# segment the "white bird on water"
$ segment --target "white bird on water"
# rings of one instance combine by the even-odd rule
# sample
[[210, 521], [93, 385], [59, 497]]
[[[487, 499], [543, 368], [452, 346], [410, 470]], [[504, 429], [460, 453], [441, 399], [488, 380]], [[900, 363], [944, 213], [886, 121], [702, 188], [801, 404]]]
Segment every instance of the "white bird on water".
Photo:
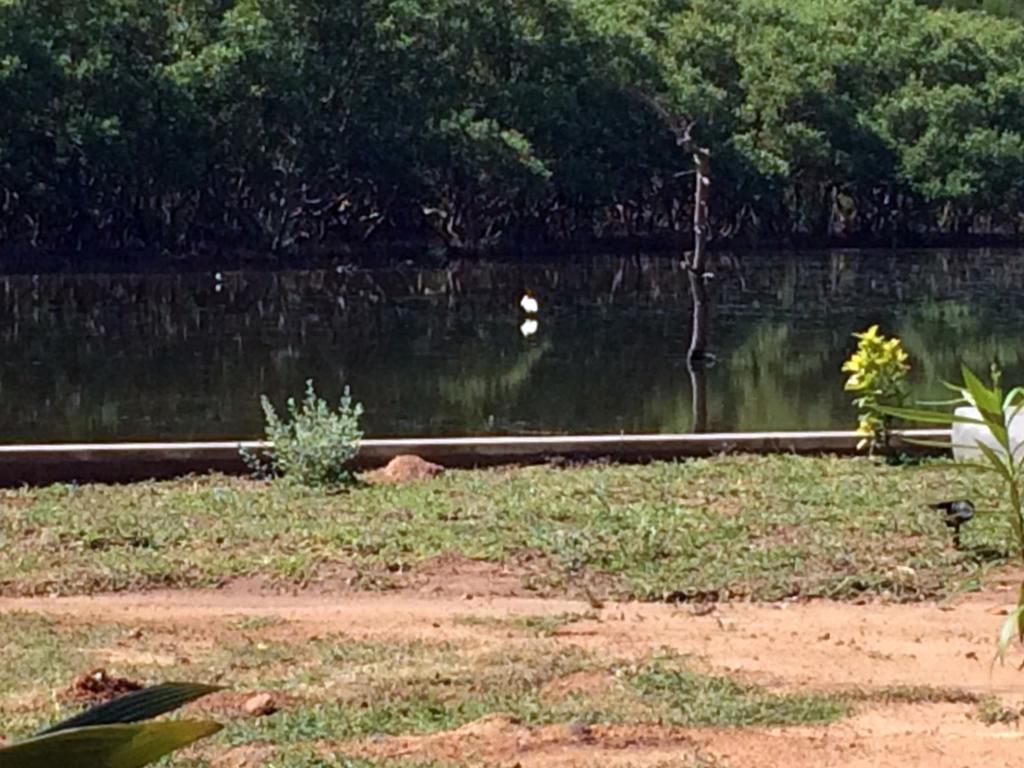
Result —
[[521, 308], [528, 314], [536, 314], [539, 309], [539, 302], [529, 293], [527, 293], [522, 296], [520, 303]]

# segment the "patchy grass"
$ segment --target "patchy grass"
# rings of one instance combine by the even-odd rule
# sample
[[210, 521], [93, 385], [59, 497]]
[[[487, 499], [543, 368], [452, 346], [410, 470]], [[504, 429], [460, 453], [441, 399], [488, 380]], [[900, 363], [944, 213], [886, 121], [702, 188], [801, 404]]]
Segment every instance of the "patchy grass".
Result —
[[594, 618], [598, 615], [594, 613], [563, 612], [552, 614], [539, 614], [523, 616], [501, 617], [468, 615], [457, 617], [454, 623], [467, 626], [480, 626], [498, 629], [512, 630], [529, 633], [539, 636], [546, 637], [554, 635], [563, 628], [577, 622]]
[[[575, 723], [677, 724], [723, 726], [828, 722], [846, 714], [844, 706], [824, 696], [779, 695], [693, 670], [685, 658], [663, 655], [642, 664], [598, 657], [533, 633], [509, 646], [415, 642], [358, 642], [344, 636], [274, 638], [287, 628], [275, 622], [243, 622], [233, 618], [212, 622], [203, 628], [157, 624], [131, 628], [115, 623], [61, 622], [29, 613], [1, 614], [6, 672], [0, 682], [0, 737], [20, 738], [72, 711], [56, 695], [81, 671], [99, 667], [147, 683], [170, 679], [218, 681], [231, 689], [193, 704], [190, 708], [226, 723], [225, 731], [187, 751], [174, 762], [184, 768], [208, 766], [237, 750], [253, 749], [260, 755], [259, 764], [281, 768], [350, 768], [427, 766], [436, 764], [358, 759], [360, 740], [451, 730], [489, 715], [508, 715], [528, 726]], [[268, 717], [250, 718], [240, 709], [246, 691], [271, 690], [281, 710]], [[560, 688], [557, 683], [580, 673], [599, 674], [608, 684], [589, 693]]]
[[[280, 627], [265, 627], [268, 637], [254, 637], [233, 619], [209, 623], [205, 628], [156, 624], [132, 628], [118, 624], [59, 622], [28, 613], [2, 615], [6, 669], [0, 694], [0, 733], [19, 738], [71, 711], [56, 695], [80, 672], [98, 667], [148, 684], [173, 678], [222, 683], [231, 689], [190, 706], [228, 724], [224, 731], [192, 751], [195, 766], [233, 749], [271, 745], [281, 766], [307, 765], [296, 756], [316, 753], [320, 745], [353, 743], [366, 738], [447, 731], [495, 713], [507, 715], [528, 726], [574, 723], [615, 723], [707, 726], [780, 725], [831, 722], [846, 714], [849, 705], [833, 697], [814, 694], [778, 694], [699, 671], [685, 658], [664, 653], [640, 663], [600, 656], [536, 635], [509, 645], [355, 641], [344, 636], [272, 639]], [[272, 691], [281, 710], [269, 717], [251, 718], [241, 710], [247, 691]], [[584, 690], [559, 684], [584, 673], [607, 682]]]
[[[74, 593], [172, 586], [204, 586], [247, 575], [301, 585], [355, 567], [365, 573], [402, 574], [436, 556], [450, 552], [474, 559], [510, 563], [527, 556], [544, 571], [533, 582], [554, 590], [594, 579], [620, 597], [647, 599], [777, 599], [796, 595], [847, 598], [871, 591], [905, 601], [935, 596], [977, 583], [988, 565], [1005, 560], [1008, 534], [999, 506], [998, 489], [941, 461], [914, 467], [890, 467], [864, 459], [740, 456], [638, 466], [538, 467], [452, 472], [424, 484], [358, 488], [336, 493], [222, 477], [117, 486], [61, 486], [0, 492], [0, 594]], [[954, 551], [940, 517], [926, 503], [961, 496], [973, 498], [981, 514], [964, 529], [964, 551]]]
[[230, 626], [235, 629], [248, 630], [257, 630], [282, 624], [284, 621], [281, 617], [275, 616], [265, 616], [256, 615], [252, 616], [241, 616], [230, 623]]
[[813, 693], [785, 694], [770, 693], [756, 686], [742, 684], [729, 678], [701, 674], [691, 669], [684, 659], [670, 655], [653, 658], [628, 675], [629, 684], [638, 694], [641, 701], [648, 702], [660, 710], [661, 722], [682, 726], [762, 726], [828, 723], [839, 719], [849, 712], [849, 703], [837, 696]]
[[995, 697], [986, 697], [978, 702], [976, 714], [979, 721], [990, 726], [998, 724], [1018, 724], [1024, 714], [1024, 707], [1019, 706], [1015, 707], [1007, 706]]
[[70, 630], [62, 626], [53, 618], [29, 612], [0, 613], [0, 650], [4, 662], [0, 667], [0, 691], [13, 691], [25, 684], [26, 672], [33, 685], [44, 688], [54, 685], [62, 679], [68, 668], [78, 669], [88, 658], [79, 650], [83, 646], [96, 646], [109, 641], [116, 629], [107, 624], [96, 627], [80, 627]]
[[[320, 750], [310, 747], [306, 747], [297, 750], [293, 748], [279, 750], [264, 763], [265, 768], [454, 768], [454, 764], [448, 764], [436, 762], [428, 762], [351, 758], [353, 757], [325, 754]], [[187, 763], [179, 763], [183, 768]], [[201, 764], [195, 763], [195, 768]]]
[[851, 701], [890, 704], [929, 704], [942, 703], [965, 704], [980, 704], [984, 699], [977, 693], [967, 690], [955, 688], [917, 685], [902, 685], [900, 686], [891, 686], [875, 689], [860, 689], [845, 693], [843, 697]]

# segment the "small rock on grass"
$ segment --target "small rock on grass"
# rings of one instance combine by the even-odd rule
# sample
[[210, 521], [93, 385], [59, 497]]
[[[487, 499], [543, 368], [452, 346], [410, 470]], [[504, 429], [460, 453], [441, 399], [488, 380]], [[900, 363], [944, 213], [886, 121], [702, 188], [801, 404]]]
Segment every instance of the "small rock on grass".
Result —
[[244, 702], [243, 707], [244, 711], [249, 715], [253, 717], [258, 717], [270, 715], [277, 711], [276, 704], [271, 694], [267, 693], [260, 693], [250, 697]]
[[364, 476], [370, 481], [376, 483], [393, 484], [420, 481], [432, 478], [444, 472], [444, 468], [440, 465], [429, 462], [418, 456], [409, 454], [396, 456], [383, 468], [368, 473]]

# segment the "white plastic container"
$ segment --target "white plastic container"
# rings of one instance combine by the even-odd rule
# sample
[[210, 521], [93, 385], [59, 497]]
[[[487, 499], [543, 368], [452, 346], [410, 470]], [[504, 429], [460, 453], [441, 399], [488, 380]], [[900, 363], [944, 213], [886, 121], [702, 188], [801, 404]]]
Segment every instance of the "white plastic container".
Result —
[[[953, 422], [952, 427], [953, 456], [955, 460], [983, 460], [984, 456], [976, 446], [981, 443], [1002, 454], [1002, 450], [984, 425]], [[1009, 434], [1011, 450], [1016, 460], [1021, 460], [1024, 443], [1024, 408], [1015, 414], [1009, 424]], [[980, 419], [980, 415], [976, 407], [962, 406], [955, 409], [955, 415], [970, 418]]]

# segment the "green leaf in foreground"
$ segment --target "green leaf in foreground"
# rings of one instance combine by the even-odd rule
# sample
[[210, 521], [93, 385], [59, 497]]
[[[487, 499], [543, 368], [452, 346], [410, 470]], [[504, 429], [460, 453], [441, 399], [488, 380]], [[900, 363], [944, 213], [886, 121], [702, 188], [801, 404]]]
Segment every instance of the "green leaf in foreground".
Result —
[[203, 684], [170, 682], [142, 689], [125, 695], [56, 724], [40, 732], [40, 735], [76, 728], [99, 725], [121, 723], [132, 723], [153, 718], [171, 711], [189, 702], [217, 691], [222, 687]]
[[73, 768], [141, 768], [178, 749], [219, 731], [223, 726], [213, 721], [171, 721], [165, 722], [91, 726], [42, 735], [0, 749], [0, 768], [52, 768], [63, 765]]
[[[1018, 603], [1018, 607], [1011, 611], [1004, 621], [999, 634], [997, 652], [993, 662], [1005, 663], [1005, 655], [1015, 635], [1019, 637], [1024, 637], [1022, 630], [1024, 627], [1024, 604]], [[1024, 594], [1024, 584], [1021, 589]]]

